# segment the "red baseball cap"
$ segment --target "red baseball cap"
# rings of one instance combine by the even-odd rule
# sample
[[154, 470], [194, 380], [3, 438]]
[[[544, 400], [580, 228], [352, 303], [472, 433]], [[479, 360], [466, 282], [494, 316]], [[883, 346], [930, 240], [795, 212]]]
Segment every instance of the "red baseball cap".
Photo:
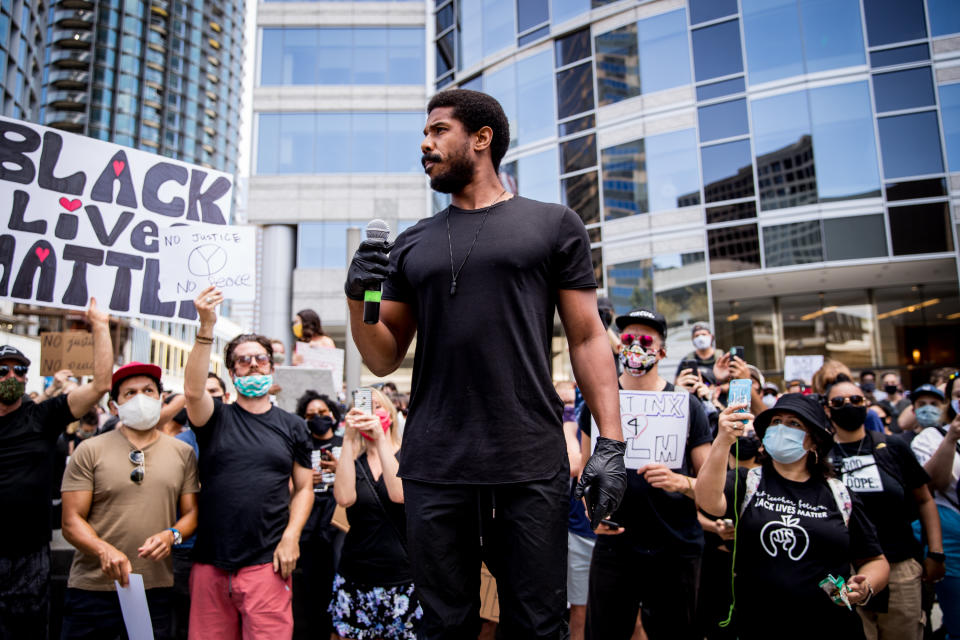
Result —
[[134, 376], [143, 375], [149, 376], [159, 381], [162, 376], [162, 370], [156, 365], [137, 362], [132, 362], [118, 368], [113, 374], [112, 379], [112, 386], [116, 387], [121, 381]]

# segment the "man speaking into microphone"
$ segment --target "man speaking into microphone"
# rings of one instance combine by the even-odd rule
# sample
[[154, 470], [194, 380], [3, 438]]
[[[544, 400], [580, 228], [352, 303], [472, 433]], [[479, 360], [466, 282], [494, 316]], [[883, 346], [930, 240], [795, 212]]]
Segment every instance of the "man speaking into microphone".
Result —
[[[511, 195], [498, 179], [499, 164], [509, 146], [508, 121], [499, 103], [487, 94], [460, 89], [440, 92], [429, 101], [422, 151], [424, 168], [434, 190], [452, 195], [451, 206], [400, 234], [394, 246], [381, 239], [364, 240], [350, 264], [346, 285], [352, 334], [368, 368], [383, 377], [398, 369], [415, 334], [417, 338], [410, 404], [400, 456], [407, 520], [407, 542], [416, 586], [424, 613], [418, 637], [433, 640], [478, 637], [479, 569], [483, 559], [498, 581], [501, 638], [568, 638], [564, 617], [569, 471], [561, 419], [562, 405], [551, 380], [551, 346], [555, 308], [563, 322], [575, 376], [600, 429], [596, 450], [584, 470], [579, 489], [589, 487], [588, 507], [595, 526], [618, 506], [626, 484], [615, 368], [611, 365], [607, 335], [597, 313], [596, 288], [588, 235], [578, 215], [568, 208]], [[378, 322], [363, 322], [364, 292], [383, 288]]]

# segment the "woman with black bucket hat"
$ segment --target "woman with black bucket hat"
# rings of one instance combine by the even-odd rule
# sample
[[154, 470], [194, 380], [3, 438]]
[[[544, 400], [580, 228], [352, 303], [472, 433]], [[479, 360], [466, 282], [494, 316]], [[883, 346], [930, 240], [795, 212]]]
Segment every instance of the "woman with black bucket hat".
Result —
[[[864, 638], [861, 621], [852, 608], [867, 603], [874, 593], [885, 588], [890, 568], [881, 552], [874, 528], [859, 503], [832, 474], [826, 457], [833, 443], [828, 420], [815, 399], [795, 393], [782, 396], [773, 407], [756, 417], [744, 412], [746, 405], [731, 405], [720, 414], [717, 436], [700, 474], [696, 488], [697, 505], [709, 516], [733, 519], [737, 530], [733, 543], [735, 580], [732, 610], [736, 612], [736, 628], [740, 640], [776, 637], [780, 639], [823, 637], [851, 639]], [[760, 468], [727, 470], [729, 448], [752, 422], [769, 458]], [[853, 564], [857, 574], [850, 575]]]

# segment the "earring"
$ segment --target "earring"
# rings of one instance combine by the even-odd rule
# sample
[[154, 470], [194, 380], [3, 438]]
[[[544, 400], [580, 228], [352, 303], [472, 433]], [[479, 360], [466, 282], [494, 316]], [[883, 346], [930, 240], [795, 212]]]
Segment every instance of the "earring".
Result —
[[816, 449], [815, 448], [810, 451], [814, 454], [815, 459], [814, 463], [815, 465], [818, 464], [819, 460], [818, 457], [818, 453]]

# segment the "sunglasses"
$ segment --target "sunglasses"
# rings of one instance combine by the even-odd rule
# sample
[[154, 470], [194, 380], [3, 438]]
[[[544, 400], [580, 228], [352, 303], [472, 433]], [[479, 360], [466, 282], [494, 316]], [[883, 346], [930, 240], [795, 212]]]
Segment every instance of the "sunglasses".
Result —
[[271, 357], [266, 354], [258, 354], [255, 356], [244, 355], [235, 357], [235, 363], [241, 364], [245, 366], [250, 366], [255, 360], [258, 365], [264, 366], [271, 362]]
[[632, 346], [635, 343], [644, 348], [649, 348], [653, 343], [653, 337], [649, 335], [638, 335], [625, 333], [620, 336], [621, 342], [626, 347]]
[[9, 374], [12, 369], [13, 373], [18, 377], [23, 377], [27, 374], [29, 367], [25, 365], [15, 365], [11, 368], [9, 365], [0, 365], [0, 378], [6, 378]]
[[129, 457], [130, 462], [137, 466], [130, 472], [130, 480], [139, 485], [143, 482], [145, 475], [145, 466], [144, 468], [145, 457], [143, 451], [139, 450], [134, 450], [130, 452]]
[[829, 406], [836, 409], [843, 407], [847, 400], [852, 406], [863, 406], [865, 399], [865, 397], [861, 395], [852, 395], [847, 397], [839, 396], [831, 398], [828, 402]]

